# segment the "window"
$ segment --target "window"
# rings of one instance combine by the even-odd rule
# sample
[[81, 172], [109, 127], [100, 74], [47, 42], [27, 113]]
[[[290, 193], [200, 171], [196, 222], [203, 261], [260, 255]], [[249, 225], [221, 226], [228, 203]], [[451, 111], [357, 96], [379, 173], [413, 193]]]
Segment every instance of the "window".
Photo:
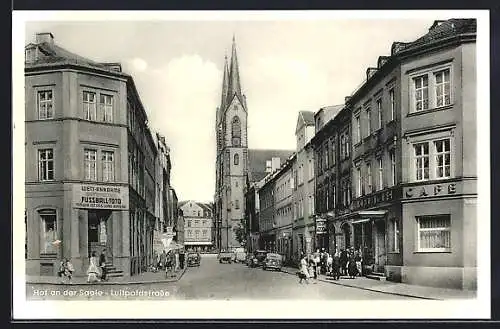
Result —
[[191, 239], [192, 235], [192, 231], [190, 230], [188, 230], [188, 237], [190, 237]]
[[208, 231], [207, 230], [203, 230], [202, 233], [204, 238], [208, 237], [207, 236]]
[[31, 62], [35, 61], [36, 57], [36, 49], [38, 48], [33, 47], [31, 48], [27, 48], [25, 51], [25, 62]]
[[96, 179], [96, 150], [85, 149], [84, 152], [84, 179], [87, 180], [95, 181]]
[[451, 162], [450, 141], [448, 138], [443, 140], [436, 141], [434, 142], [436, 153], [436, 158], [435, 156], [436, 164], [436, 173], [435, 171], [436, 178], [447, 178], [451, 176]]
[[187, 227], [191, 227], [191, 220], [187, 220], [186, 223], [187, 223]]
[[436, 216], [427, 216], [417, 217], [418, 235], [417, 239], [418, 241], [418, 251], [427, 252], [438, 251], [449, 251], [451, 248], [451, 244], [450, 237], [451, 239], [450, 225], [451, 227], [450, 215], [438, 215]]
[[234, 165], [239, 165], [239, 154], [234, 154], [234, 160], [233, 158]]
[[103, 151], [102, 154], [102, 165], [103, 177], [103, 181], [107, 182], [108, 181], [114, 181], [114, 153], [110, 151]]
[[419, 143], [414, 145], [415, 169], [416, 170], [415, 175], [415, 180], [420, 181], [429, 179], [429, 147], [428, 143]]
[[240, 119], [236, 116], [235, 116], [232, 121], [231, 127], [232, 137], [232, 145], [235, 146], [240, 146], [241, 144], [241, 124]]
[[436, 87], [435, 85], [436, 99], [436, 107], [439, 107], [448, 105], [451, 103], [450, 92], [450, 70], [446, 69], [435, 73], [435, 79]]
[[391, 220], [392, 232], [392, 238], [390, 242], [391, 246], [391, 251], [394, 252], [399, 252], [399, 233], [400, 235], [398, 223], [397, 219], [393, 219]]
[[199, 225], [199, 220], [195, 220], [194, 222], [194, 226], [198, 227]]
[[47, 119], [52, 119], [53, 117], [53, 92], [50, 90], [44, 90], [42, 91], [38, 91], [37, 95], [38, 111], [38, 119], [42, 120]]
[[372, 172], [371, 163], [367, 163], [367, 170], [368, 184], [367, 188], [368, 188], [367, 192], [370, 193], [372, 192]]
[[367, 136], [369, 136], [372, 132], [372, 125], [371, 120], [372, 122], [371, 109], [369, 108], [366, 109], [367, 121]]
[[307, 160], [309, 161], [309, 180], [310, 180], [314, 178], [314, 168], [313, 163], [311, 159]]
[[396, 112], [395, 96], [394, 89], [391, 89], [389, 92], [390, 105], [391, 111], [391, 121], [396, 119], [396, 115], [395, 110]]
[[237, 188], [239, 186], [238, 181], [235, 181], [235, 187]]
[[327, 141], [323, 144], [324, 154], [324, 159], [325, 169], [328, 169], [329, 167], [329, 152], [328, 141]]
[[330, 165], [333, 166], [336, 164], [336, 153], [335, 140], [333, 139], [331, 139], [330, 144]]
[[239, 209], [240, 207], [239, 200], [235, 200], [235, 209]]
[[84, 119], [87, 120], [95, 121], [96, 119], [96, 97], [95, 93], [91, 92], [84, 91], [83, 94], [83, 103]]
[[360, 116], [359, 114], [355, 116], [355, 120], [356, 134], [356, 143], [362, 142], [361, 141], [361, 129]]
[[383, 162], [382, 158], [380, 158], [376, 161], [378, 161], [378, 190], [382, 190], [383, 188]]
[[415, 95], [415, 111], [419, 111], [426, 110], [429, 108], [429, 98], [428, 81], [428, 77], [429, 76], [426, 75], [422, 76], [416, 77], [412, 80], [414, 81]]
[[358, 167], [356, 169], [356, 177], [357, 181], [356, 192], [356, 196], [359, 197], [362, 195], [362, 182], [361, 169], [362, 168]]
[[112, 122], [113, 120], [113, 98], [111, 95], [107, 95], [101, 94], [100, 97], [100, 109], [101, 121], [106, 122]]
[[378, 127], [376, 128], [381, 129], [382, 127], [382, 110], [383, 112], [382, 105], [382, 99], [378, 99], [377, 102], [377, 115]]
[[391, 169], [391, 186], [397, 185], [396, 184], [396, 165], [395, 152], [393, 149], [390, 153]]
[[43, 149], [38, 151], [39, 174], [39, 180], [42, 181], [49, 181], [54, 180], [54, 167], [53, 150], [51, 149]]
[[40, 254], [53, 254], [57, 253], [56, 244], [53, 243], [57, 240], [57, 229], [56, 214], [55, 210], [49, 209], [47, 210], [40, 210], [39, 214], [41, 222], [41, 232], [40, 239], [41, 237]]
[[310, 204], [310, 214], [313, 215], [315, 214], [314, 203], [314, 198], [311, 194], [311, 196], [309, 196]]

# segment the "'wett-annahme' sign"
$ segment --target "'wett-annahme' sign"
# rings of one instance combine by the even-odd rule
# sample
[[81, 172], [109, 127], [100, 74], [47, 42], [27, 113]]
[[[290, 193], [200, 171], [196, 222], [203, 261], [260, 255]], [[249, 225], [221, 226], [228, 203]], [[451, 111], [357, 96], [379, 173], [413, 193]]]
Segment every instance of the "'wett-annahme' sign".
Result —
[[129, 201], [128, 188], [123, 186], [92, 184], [73, 184], [73, 203], [75, 208], [98, 209], [125, 210], [129, 210]]

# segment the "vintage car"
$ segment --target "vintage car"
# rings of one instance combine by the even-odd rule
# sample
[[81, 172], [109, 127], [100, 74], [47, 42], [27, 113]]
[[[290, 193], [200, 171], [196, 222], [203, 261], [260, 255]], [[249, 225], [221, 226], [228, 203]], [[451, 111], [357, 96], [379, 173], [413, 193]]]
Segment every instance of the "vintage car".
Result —
[[253, 257], [251, 258], [249, 266], [252, 267], [258, 267], [262, 266], [268, 252], [264, 250], [257, 250], [253, 252]]
[[187, 266], [190, 267], [196, 266], [200, 266], [201, 261], [201, 257], [199, 253], [188, 253], [187, 256]]
[[235, 262], [241, 263], [245, 263], [247, 258], [247, 254], [244, 248], [237, 248], [234, 253], [235, 255]]
[[218, 256], [219, 263], [227, 263], [231, 264], [233, 261], [234, 257], [234, 253], [230, 252], [220, 252]]
[[283, 258], [281, 255], [273, 253], [267, 253], [262, 265], [263, 270], [272, 269], [280, 271], [283, 265]]

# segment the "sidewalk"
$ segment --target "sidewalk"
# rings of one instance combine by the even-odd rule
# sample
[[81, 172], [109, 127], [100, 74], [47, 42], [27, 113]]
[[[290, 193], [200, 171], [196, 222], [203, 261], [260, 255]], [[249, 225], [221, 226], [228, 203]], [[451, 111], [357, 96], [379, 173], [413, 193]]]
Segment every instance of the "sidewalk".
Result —
[[[341, 278], [338, 281], [324, 275], [320, 275], [319, 281], [355, 288], [395, 295], [425, 299], [436, 300], [459, 299], [470, 299], [476, 297], [476, 291], [430, 287], [407, 284], [388, 281], [380, 281], [371, 279], [364, 277], [356, 277], [355, 279]], [[283, 267], [282, 271], [290, 274], [295, 275], [298, 270], [297, 268], [289, 267]]]
[[166, 278], [165, 271], [154, 272], [144, 272], [140, 274], [128, 277], [111, 277], [108, 281], [92, 283], [87, 283], [87, 277], [80, 276], [72, 278], [72, 282], [68, 283], [66, 280], [63, 284], [60, 278], [56, 276], [26, 276], [26, 284], [44, 284], [67, 285], [116, 285], [137, 284], [160, 283], [176, 282], [182, 278], [187, 268], [186, 266], [185, 268], [176, 272], [174, 276]]

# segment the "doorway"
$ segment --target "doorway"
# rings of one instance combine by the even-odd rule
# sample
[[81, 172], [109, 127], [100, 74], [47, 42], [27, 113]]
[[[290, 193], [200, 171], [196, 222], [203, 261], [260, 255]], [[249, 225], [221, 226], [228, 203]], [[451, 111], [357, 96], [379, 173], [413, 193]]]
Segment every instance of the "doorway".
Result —
[[344, 250], [346, 250], [350, 248], [351, 246], [351, 240], [350, 242], [351, 232], [350, 227], [348, 223], [344, 223], [341, 228], [343, 234], [344, 242]]
[[387, 258], [386, 251], [386, 243], [385, 239], [386, 229], [385, 220], [379, 220], [375, 222], [375, 264], [377, 272], [384, 272], [385, 267]]
[[111, 215], [111, 210], [88, 210], [88, 257], [90, 258], [94, 252], [97, 257], [105, 250], [105, 253], [107, 260], [111, 261], [112, 254], [111, 253], [111, 234], [110, 223], [109, 219]]

